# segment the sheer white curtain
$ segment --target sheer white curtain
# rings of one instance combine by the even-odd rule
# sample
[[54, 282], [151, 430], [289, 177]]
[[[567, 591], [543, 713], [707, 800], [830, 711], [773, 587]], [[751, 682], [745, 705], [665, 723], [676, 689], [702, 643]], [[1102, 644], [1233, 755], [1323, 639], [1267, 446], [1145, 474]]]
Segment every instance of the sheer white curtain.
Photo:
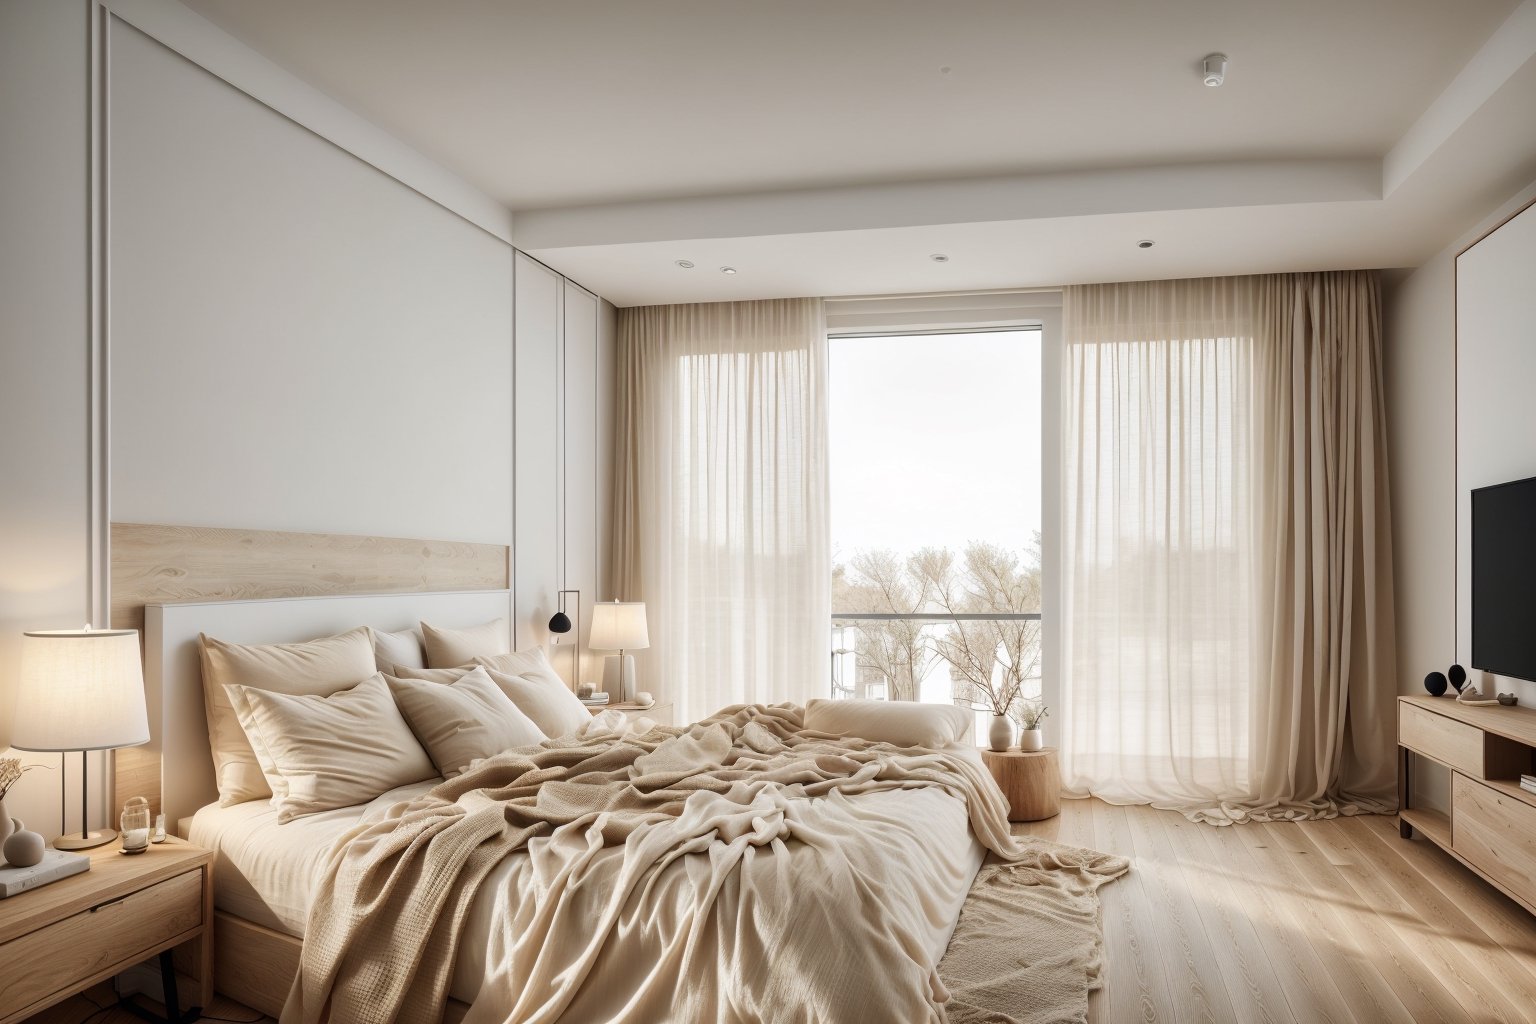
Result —
[[616, 456], [615, 570], [620, 595], [647, 603], [652, 645], [641, 664], [646, 686], [677, 702], [680, 720], [693, 721], [732, 703], [796, 701], [827, 695], [830, 654], [830, 558], [827, 474], [827, 345], [822, 304], [818, 298], [632, 308], [620, 311]]
[[1064, 291], [1062, 622], [1063, 760], [1068, 790], [1120, 803], [1149, 803], [1213, 822], [1390, 810], [1395, 804], [1393, 615], [1378, 286], [1371, 273], [1340, 272], [1072, 287]]

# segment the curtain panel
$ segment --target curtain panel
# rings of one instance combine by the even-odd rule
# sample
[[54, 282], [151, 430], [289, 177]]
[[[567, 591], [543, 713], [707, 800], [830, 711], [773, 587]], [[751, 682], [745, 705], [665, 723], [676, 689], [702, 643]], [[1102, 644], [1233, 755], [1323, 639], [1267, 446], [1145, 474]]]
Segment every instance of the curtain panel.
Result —
[[614, 536], [615, 582], [623, 598], [646, 601], [653, 647], [642, 658], [644, 679], [676, 702], [682, 722], [696, 720], [729, 704], [804, 700], [827, 695], [830, 645], [830, 555], [827, 468], [827, 343], [821, 299], [788, 299], [631, 308], [619, 310]]
[[1063, 294], [1062, 761], [1069, 791], [1121, 803], [1149, 803], [1215, 823], [1395, 809], [1395, 664], [1379, 288], [1373, 272], [1338, 272], [1070, 287]]

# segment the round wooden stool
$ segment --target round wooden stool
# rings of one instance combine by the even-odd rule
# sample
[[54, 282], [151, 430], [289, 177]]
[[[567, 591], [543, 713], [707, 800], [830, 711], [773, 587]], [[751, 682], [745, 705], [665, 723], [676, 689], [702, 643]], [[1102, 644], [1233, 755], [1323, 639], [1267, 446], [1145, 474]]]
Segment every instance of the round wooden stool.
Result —
[[1048, 747], [1038, 751], [1023, 751], [1016, 749], [1000, 752], [985, 749], [981, 750], [982, 759], [998, 783], [1009, 803], [1009, 821], [1035, 821], [1052, 817], [1060, 813], [1061, 779], [1057, 749]]

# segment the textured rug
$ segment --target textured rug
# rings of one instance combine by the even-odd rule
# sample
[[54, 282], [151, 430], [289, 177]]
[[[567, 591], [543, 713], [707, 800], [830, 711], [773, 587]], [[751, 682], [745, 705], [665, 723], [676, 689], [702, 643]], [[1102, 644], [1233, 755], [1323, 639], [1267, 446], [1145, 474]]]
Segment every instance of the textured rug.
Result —
[[950, 1024], [1056, 1024], [1060, 1022], [1087, 1022], [1088, 993], [1099, 985], [1103, 948], [1098, 888], [1124, 874], [1131, 865], [1126, 858], [1019, 835], [1028, 853], [1016, 863], [987, 862], [979, 871], [938, 971], [952, 997], [946, 1008]]

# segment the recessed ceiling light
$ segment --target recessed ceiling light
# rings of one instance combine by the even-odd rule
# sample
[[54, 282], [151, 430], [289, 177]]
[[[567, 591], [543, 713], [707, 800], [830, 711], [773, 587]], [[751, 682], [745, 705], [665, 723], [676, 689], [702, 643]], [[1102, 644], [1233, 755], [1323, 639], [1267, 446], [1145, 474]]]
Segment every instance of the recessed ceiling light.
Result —
[[1144, 249], [1149, 249], [1155, 245], [1154, 241], [1149, 239], [1143, 239], [1136, 243], [1139, 248]]
[[729, 266], [723, 266], [719, 268], [721, 273], [728, 275], [733, 275], [737, 274], [736, 268]]
[[947, 254], [939, 253], [932, 253], [929, 257], [933, 262], [940, 263], [948, 262], [950, 258]]
[[676, 266], [683, 269], [692, 269], [695, 265], [692, 261], [684, 259], [680, 259], [675, 261]]

